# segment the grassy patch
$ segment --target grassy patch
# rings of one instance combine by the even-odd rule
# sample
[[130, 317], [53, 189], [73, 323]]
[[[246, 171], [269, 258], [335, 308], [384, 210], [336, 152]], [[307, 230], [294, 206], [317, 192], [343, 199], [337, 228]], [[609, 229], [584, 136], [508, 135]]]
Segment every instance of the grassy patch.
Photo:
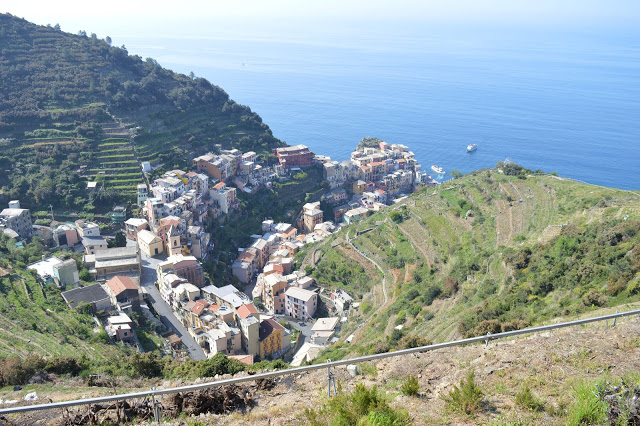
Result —
[[607, 416], [607, 407], [606, 403], [598, 398], [594, 384], [584, 381], [580, 381], [573, 386], [573, 391], [574, 403], [569, 409], [567, 419], [567, 425], [597, 424], [604, 422]]

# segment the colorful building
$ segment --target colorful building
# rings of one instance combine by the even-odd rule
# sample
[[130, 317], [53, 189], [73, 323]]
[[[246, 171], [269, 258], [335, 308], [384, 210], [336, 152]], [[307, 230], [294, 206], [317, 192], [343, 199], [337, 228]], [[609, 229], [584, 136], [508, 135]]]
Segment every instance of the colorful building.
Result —
[[289, 335], [283, 327], [273, 319], [267, 319], [260, 322], [259, 335], [259, 354], [261, 359], [264, 359], [268, 357], [276, 358], [289, 348], [290, 344], [289, 339]]
[[312, 165], [314, 156], [307, 146], [303, 145], [296, 145], [288, 147], [278, 148], [276, 150], [280, 165], [284, 168], [287, 169], [294, 167]]

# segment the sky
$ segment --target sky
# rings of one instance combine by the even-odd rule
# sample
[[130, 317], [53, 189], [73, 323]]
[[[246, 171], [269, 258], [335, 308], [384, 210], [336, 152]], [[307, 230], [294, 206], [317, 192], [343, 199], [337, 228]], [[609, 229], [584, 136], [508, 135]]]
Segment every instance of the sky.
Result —
[[427, 23], [490, 24], [534, 25], [578, 25], [585, 26], [613, 24], [618, 27], [640, 26], [640, 0], [630, 0], [449, 0], [325, 0], [321, 2], [301, 0], [189, 0], [182, 2], [159, 0], [152, 2], [113, 0], [94, 2], [75, 0], [23, 0], [1, 2], [0, 12], [7, 12], [38, 24], [60, 24], [64, 31], [75, 33], [80, 30], [96, 33], [99, 37], [136, 35], [141, 32], [156, 34], [187, 34], [215, 26], [222, 30], [239, 32], [246, 31], [270, 32], [316, 28], [318, 30], [331, 31], [331, 26], [359, 21], [392, 22], [410, 21]]

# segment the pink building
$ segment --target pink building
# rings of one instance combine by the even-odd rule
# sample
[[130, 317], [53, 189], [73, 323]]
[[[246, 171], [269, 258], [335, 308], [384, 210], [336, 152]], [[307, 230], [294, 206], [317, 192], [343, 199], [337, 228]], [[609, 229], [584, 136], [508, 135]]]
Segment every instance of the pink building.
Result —
[[285, 293], [285, 311], [287, 315], [303, 321], [311, 319], [315, 313], [317, 308], [317, 295], [315, 292], [296, 287], [289, 287]]

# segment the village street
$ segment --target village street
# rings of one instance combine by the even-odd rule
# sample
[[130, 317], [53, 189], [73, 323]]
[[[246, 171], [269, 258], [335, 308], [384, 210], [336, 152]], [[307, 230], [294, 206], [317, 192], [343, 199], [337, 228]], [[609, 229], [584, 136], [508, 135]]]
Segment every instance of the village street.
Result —
[[183, 343], [186, 348], [191, 359], [198, 360], [202, 360], [206, 359], [205, 353], [174, 314], [170, 306], [162, 299], [159, 291], [155, 285], [156, 278], [156, 266], [163, 260], [149, 257], [143, 252], [141, 252], [142, 268], [142, 273], [140, 283], [141, 287], [145, 289], [149, 296], [149, 300], [165, 326], [172, 330], [177, 336], [181, 338]]

